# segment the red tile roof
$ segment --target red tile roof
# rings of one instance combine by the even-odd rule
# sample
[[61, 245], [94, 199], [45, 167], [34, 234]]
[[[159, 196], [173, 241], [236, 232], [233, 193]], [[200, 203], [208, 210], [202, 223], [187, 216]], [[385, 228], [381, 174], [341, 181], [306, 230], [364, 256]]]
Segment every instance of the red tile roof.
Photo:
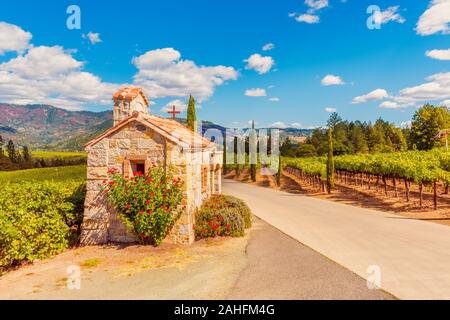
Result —
[[120, 100], [131, 101], [137, 97], [138, 95], [142, 96], [147, 106], [149, 105], [149, 102], [147, 98], [144, 93], [143, 89], [138, 87], [130, 86], [128, 87], [121, 87], [113, 96], [113, 100], [115, 101]]
[[124, 119], [119, 123], [85, 145], [87, 149], [110, 135], [119, 130], [124, 126], [133, 121], [137, 121], [159, 133], [176, 144], [184, 147], [193, 148], [201, 147], [201, 149], [215, 147], [214, 143], [203, 137], [201, 134], [194, 132], [185, 126], [175, 120], [136, 112]]

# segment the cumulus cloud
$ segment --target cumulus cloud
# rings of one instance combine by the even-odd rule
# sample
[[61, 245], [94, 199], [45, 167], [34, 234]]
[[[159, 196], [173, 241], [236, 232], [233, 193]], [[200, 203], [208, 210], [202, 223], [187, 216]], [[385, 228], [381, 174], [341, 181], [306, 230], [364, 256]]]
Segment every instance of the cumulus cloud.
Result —
[[74, 58], [60, 46], [49, 47], [45, 46], [32, 47], [26, 52], [7, 62], [0, 64], [0, 99], [5, 102], [19, 104], [49, 104], [68, 109], [82, 109], [84, 105], [91, 103], [100, 104], [110, 104], [113, 92], [119, 86], [109, 83], [105, 83], [98, 77], [90, 73], [82, 71], [83, 63]]
[[247, 62], [246, 69], [251, 69], [256, 71], [260, 74], [264, 74], [270, 71], [274, 64], [275, 63], [273, 58], [269, 56], [263, 56], [259, 54], [254, 54], [249, 57], [249, 58], [244, 60], [244, 62]]
[[83, 34], [82, 36], [83, 38], [87, 38], [90, 41], [92, 45], [94, 45], [103, 41], [100, 38], [100, 34], [98, 33], [89, 32], [87, 35]]
[[265, 89], [259, 88], [255, 88], [251, 89], [247, 89], [245, 92], [245, 95], [251, 97], [263, 97], [267, 96], [266, 91]]
[[262, 48], [263, 51], [269, 51], [275, 48], [275, 45], [272, 43], [269, 43], [265, 44]]
[[343, 85], [344, 83], [344, 81], [339, 76], [328, 74], [330, 75], [326, 75], [321, 81], [321, 84], [325, 86], [338, 85]]
[[382, 11], [378, 11], [374, 12], [374, 21], [375, 23], [380, 25], [385, 24], [391, 21], [397, 22], [403, 24], [406, 20], [397, 12], [400, 8], [400, 6], [392, 6], [385, 9], [387, 10]]
[[433, 59], [442, 60], [450, 60], [450, 49], [445, 49], [447, 50], [431, 50], [426, 52], [426, 56], [427, 56]]
[[383, 101], [379, 106], [379, 108], [384, 109], [393, 109], [397, 110], [406, 108], [407, 107], [406, 105], [402, 105], [394, 101]]
[[367, 94], [355, 97], [352, 102], [352, 104], [357, 104], [364, 103], [369, 101], [378, 100], [384, 99], [389, 97], [389, 95], [385, 89], [376, 89]]
[[284, 129], [288, 127], [284, 122], [278, 121], [276, 122], [275, 122], [269, 125], [270, 128], [273, 128]]
[[305, 0], [305, 4], [310, 7], [310, 10], [315, 11], [328, 7], [329, 3], [329, 1], [327, 0]]
[[337, 111], [337, 109], [336, 108], [328, 107], [324, 109], [326, 110], [325, 111], [329, 113], [332, 113]]
[[171, 111], [173, 108], [174, 105], [177, 111], [183, 112], [187, 110], [188, 106], [185, 102], [179, 99], [175, 99], [166, 104], [161, 110], [161, 112], [164, 112]]
[[310, 24], [315, 24], [320, 22], [320, 17], [316, 15], [310, 14], [302, 14], [295, 17], [295, 20], [298, 22], [302, 22]]
[[180, 52], [172, 48], [163, 48], [149, 51], [140, 56], [133, 59], [133, 64], [138, 68], [138, 72], [134, 77], [134, 84], [143, 87], [146, 93], [150, 98], [177, 97], [186, 96], [190, 94], [194, 96], [200, 101], [207, 99], [213, 94], [216, 87], [222, 85], [229, 80], [236, 80], [238, 76], [237, 72], [234, 68], [220, 65], [216, 66], [199, 66], [194, 62], [190, 60], [182, 60]]
[[450, 108], [450, 99], [442, 101], [441, 105], [446, 106]]
[[12, 51], [15, 52], [21, 52], [27, 48], [32, 37], [31, 33], [25, 31], [19, 27], [5, 22], [0, 22], [0, 55], [2, 55], [6, 52]]
[[438, 73], [430, 76], [426, 78], [427, 82], [416, 86], [405, 88], [400, 91], [399, 95], [395, 97], [395, 101], [400, 103], [413, 105], [414, 104], [422, 102], [439, 101], [450, 99], [450, 71], [445, 73]]
[[273, 97], [269, 98], [269, 101], [274, 102], [279, 102], [280, 100], [280, 98], [276, 97]]
[[291, 124], [291, 127], [298, 129], [302, 128], [302, 125], [300, 123], [296, 122], [295, 122]]
[[449, 24], [450, 20], [450, 1], [446, 0], [432, 0], [428, 8], [421, 16], [416, 26], [416, 31], [418, 35], [426, 36], [438, 33], [445, 34], [449, 34], [450, 32]]

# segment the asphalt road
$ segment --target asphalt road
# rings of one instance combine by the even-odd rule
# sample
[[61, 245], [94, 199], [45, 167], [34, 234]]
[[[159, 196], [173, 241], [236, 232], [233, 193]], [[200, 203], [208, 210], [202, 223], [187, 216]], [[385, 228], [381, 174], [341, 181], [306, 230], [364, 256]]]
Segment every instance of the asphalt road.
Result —
[[296, 195], [276, 190], [233, 181], [225, 179], [223, 187], [224, 193], [236, 196], [246, 201], [255, 215], [297, 240], [365, 279], [377, 284], [383, 289], [401, 299], [450, 299], [450, 227], [424, 221], [420, 221], [372, 210], [350, 206], [334, 202], [301, 195]]

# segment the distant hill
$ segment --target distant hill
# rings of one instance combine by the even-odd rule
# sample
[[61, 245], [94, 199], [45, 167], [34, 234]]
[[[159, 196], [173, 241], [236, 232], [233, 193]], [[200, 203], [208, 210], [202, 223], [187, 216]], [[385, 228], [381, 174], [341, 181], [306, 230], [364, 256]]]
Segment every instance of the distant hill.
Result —
[[[13, 139], [16, 144], [21, 145], [26, 145], [33, 149], [68, 151], [75, 151], [82, 150], [84, 144], [112, 126], [112, 111], [97, 112], [81, 111], [70, 111], [52, 106], [48, 105], [16, 105], [0, 103], [0, 135], [6, 140]], [[310, 136], [311, 130], [288, 128], [282, 130], [282, 136]], [[203, 121], [203, 132], [212, 128], [225, 132], [226, 128], [217, 124], [207, 121]], [[186, 119], [178, 119], [179, 122], [185, 123]]]
[[70, 111], [48, 105], [15, 105], [0, 103], [0, 134], [5, 139], [13, 139], [18, 145], [27, 145], [32, 148], [37, 149], [62, 150], [81, 150], [84, 143], [97, 134], [112, 126], [112, 112], [108, 111], [102, 112], [74, 111]]

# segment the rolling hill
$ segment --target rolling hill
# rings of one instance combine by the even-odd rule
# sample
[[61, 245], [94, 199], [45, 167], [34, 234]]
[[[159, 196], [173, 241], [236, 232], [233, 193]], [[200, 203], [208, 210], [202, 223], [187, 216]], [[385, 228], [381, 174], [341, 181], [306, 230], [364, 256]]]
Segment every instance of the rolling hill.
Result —
[[[5, 140], [12, 139], [17, 145], [26, 145], [33, 149], [68, 151], [75, 151], [82, 150], [84, 144], [112, 126], [112, 111], [97, 112], [83, 111], [70, 111], [52, 106], [48, 105], [17, 105], [0, 103], [0, 134]], [[296, 136], [309, 135], [311, 130], [288, 128], [282, 130], [282, 136]], [[225, 132], [226, 128], [217, 124], [207, 121], [203, 121], [203, 131], [213, 128]], [[179, 121], [184, 123], [185, 119], [180, 118]]]

